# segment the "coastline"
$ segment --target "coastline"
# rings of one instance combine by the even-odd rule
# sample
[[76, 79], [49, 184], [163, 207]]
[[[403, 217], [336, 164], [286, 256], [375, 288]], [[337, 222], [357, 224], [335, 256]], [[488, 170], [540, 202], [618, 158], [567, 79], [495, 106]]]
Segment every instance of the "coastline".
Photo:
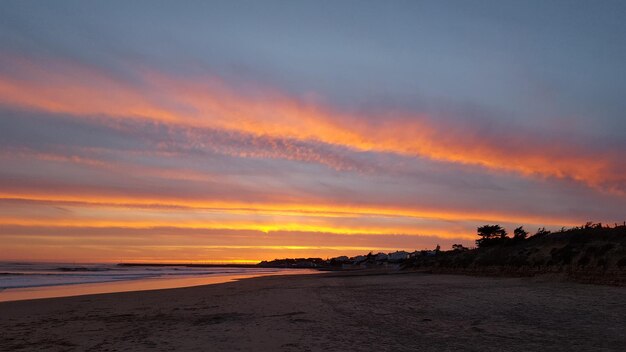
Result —
[[217, 273], [209, 275], [192, 275], [176, 277], [155, 277], [139, 279], [127, 279], [89, 283], [78, 282], [74, 284], [48, 285], [0, 289], [0, 302], [67, 297], [74, 297], [88, 295], [140, 291], [181, 288], [217, 284], [243, 279], [266, 276], [311, 274], [318, 273], [312, 270], [303, 270], [293, 271], [289, 269], [277, 269], [273, 271]]
[[209, 345], [215, 350], [301, 351], [348, 350], [440, 351], [444, 350], [521, 351], [542, 349], [555, 351], [594, 350], [619, 351], [625, 344], [626, 290], [618, 287], [587, 285], [569, 282], [548, 282], [535, 278], [515, 278], [439, 275], [411, 272], [393, 274], [340, 272], [321, 275], [289, 275], [260, 277], [219, 284], [162, 290], [140, 291], [0, 303], [0, 351], [16, 351], [43, 348], [54, 351], [107, 350], [171, 350], [204, 351]]

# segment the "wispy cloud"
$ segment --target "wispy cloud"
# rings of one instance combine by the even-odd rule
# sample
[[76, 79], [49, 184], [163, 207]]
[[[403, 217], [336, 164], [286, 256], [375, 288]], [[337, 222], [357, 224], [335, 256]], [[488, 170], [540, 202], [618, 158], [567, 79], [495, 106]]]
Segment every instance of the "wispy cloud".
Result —
[[[145, 69], [137, 69], [139, 79], [135, 82], [123, 81], [96, 70], [62, 62], [53, 63], [49, 69], [24, 57], [7, 62], [16, 70], [13, 74], [3, 74], [0, 78], [0, 97], [3, 105], [76, 116], [112, 116], [106, 122], [121, 129], [127, 124], [124, 119], [132, 119], [138, 123], [147, 119], [165, 127], [168, 134], [160, 146], [166, 149], [189, 148], [209, 149], [237, 156], [282, 158], [322, 163], [339, 169], [362, 167], [330, 151], [333, 145], [355, 151], [380, 152], [425, 158], [454, 164], [483, 167], [490, 170], [512, 172], [529, 177], [550, 177], [574, 180], [602, 190], [623, 193], [625, 165], [623, 159], [612, 150], [597, 150], [578, 147], [573, 139], [543, 137], [528, 130], [507, 131], [503, 129], [453, 125], [454, 121], [435, 121], [433, 117], [417, 112], [377, 112], [380, 116], [364, 116], [335, 109], [329, 106], [296, 98], [271, 89], [235, 92], [224, 82], [213, 77], [181, 78]], [[180, 135], [187, 137], [185, 143], [180, 144]]]

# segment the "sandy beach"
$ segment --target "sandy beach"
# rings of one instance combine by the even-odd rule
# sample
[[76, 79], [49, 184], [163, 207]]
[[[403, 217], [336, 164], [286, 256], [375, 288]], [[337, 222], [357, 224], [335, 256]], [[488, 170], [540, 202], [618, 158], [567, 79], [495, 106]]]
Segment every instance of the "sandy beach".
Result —
[[107, 294], [0, 303], [0, 350], [5, 351], [175, 351], [458, 351], [621, 351], [626, 344], [626, 288], [589, 285], [528, 278], [497, 278], [409, 273], [405, 274], [365, 275], [327, 274], [254, 278], [228, 283], [188, 288]]

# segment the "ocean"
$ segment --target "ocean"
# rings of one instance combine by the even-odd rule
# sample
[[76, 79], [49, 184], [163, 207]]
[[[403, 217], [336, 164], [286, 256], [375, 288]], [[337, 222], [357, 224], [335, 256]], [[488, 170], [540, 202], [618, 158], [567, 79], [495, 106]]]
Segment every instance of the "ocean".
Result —
[[312, 273], [314, 270], [266, 268], [232, 267], [203, 267], [175, 266], [122, 266], [114, 264], [79, 264], [57, 263], [0, 263], [0, 301], [69, 296], [87, 294], [184, 287], [225, 282], [243, 278], [272, 275], [297, 274]]

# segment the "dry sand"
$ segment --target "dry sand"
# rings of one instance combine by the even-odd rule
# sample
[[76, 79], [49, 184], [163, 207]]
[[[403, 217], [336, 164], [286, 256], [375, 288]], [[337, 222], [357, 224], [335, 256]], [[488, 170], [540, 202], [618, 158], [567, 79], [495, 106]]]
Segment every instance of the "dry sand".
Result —
[[394, 275], [344, 275], [328, 274], [256, 278], [224, 284], [187, 288], [0, 303], [0, 351], [175, 351], [527, 351], [624, 351], [626, 347], [626, 288], [599, 286], [523, 278], [494, 278], [410, 273]]

